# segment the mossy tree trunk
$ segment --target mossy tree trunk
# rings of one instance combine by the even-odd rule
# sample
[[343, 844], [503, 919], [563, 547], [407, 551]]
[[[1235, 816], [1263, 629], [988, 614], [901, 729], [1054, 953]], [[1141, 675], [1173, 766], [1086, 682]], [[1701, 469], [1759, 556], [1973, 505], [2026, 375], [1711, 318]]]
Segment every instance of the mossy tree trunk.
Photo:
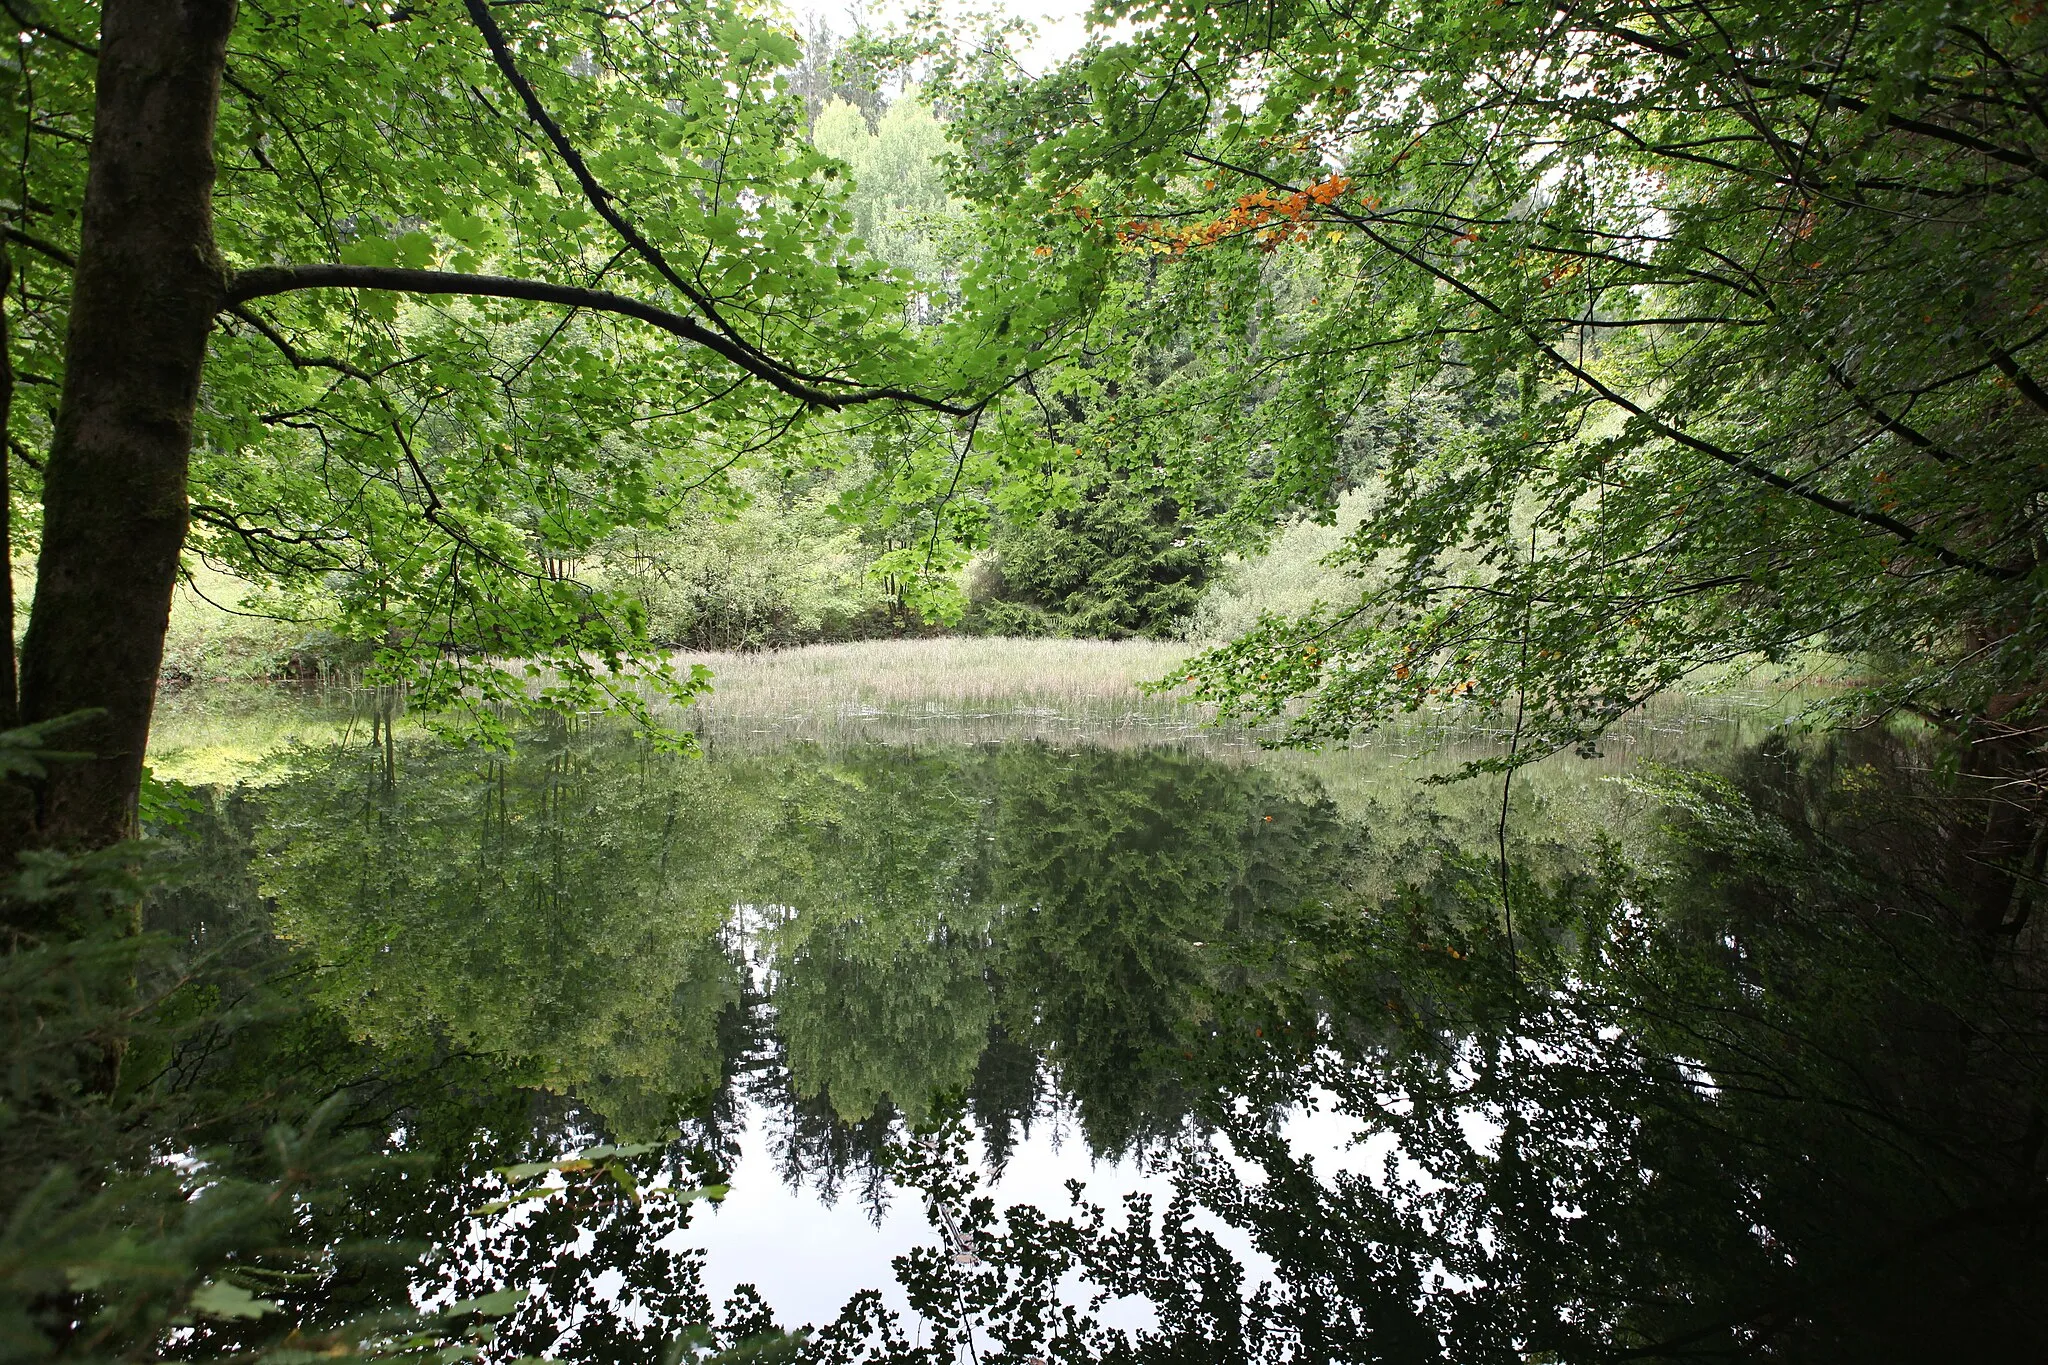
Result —
[[133, 833], [137, 792], [180, 555], [188, 527], [187, 474], [195, 408], [210, 327], [225, 297], [225, 275], [212, 235], [213, 141], [226, 42], [235, 17], [235, 0], [107, 0], [102, 11], [95, 109], [61, 393], [45, 479], [43, 533], [30, 624], [21, 650], [18, 715], [28, 725], [90, 709], [100, 714], [61, 733], [61, 745], [93, 756], [52, 766], [48, 776], [16, 791], [5, 833], [8, 857], [23, 847], [96, 848]]

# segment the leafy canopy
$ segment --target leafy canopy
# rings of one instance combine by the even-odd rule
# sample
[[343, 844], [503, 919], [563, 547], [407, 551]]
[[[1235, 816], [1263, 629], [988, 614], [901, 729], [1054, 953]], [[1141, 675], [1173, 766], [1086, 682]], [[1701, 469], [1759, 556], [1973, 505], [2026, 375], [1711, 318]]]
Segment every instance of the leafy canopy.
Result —
[[1233, 469], [1264, 491], [1247, 508], [1326, 507], [1349, 480], [1372, 494], [1372, 509], [1340, 554], [1364, 579], [1358, 596], [1261, 627], [1201, 660], [1186, 680], [1236, 714], [1267, 717], [1306, 697], [1292, 734], [1312, 742], [1451, 696], [1521, 711], [1530, 749], [1585, 742], [1641, 699], [1702, 668], [1822, 647], [1888, 660], [1881, 683], [1858, 699], [1967, 724], [2036, 694], [2043, 637], [2039, 536], [2048, 502], [2040, 240], [2048, 221], [2048, 74], [2035, 7], [1925, 0], [1736, 4], [1712, 0], [1454, 0], [1364, 7], [1305, 0], [1281, 4], [1107, 3], [1096, 21], [1127, 26], [1035, 82], [991, 66], [956, 70], [951, 94], [972, 134], [962, 185], [1033, 231], [1054, 258], [1087, 242], [1118, 253], [1146, 301], [1115, 320], [1159, 355], [1191, 333], [1231, 356], [1130, 369], [1127, 405], [1179, 441], [1181, 464]]
[[[229, 48], [216, 152], [215, 232], [230, 284], [207, 367], [190, 480], [196, 550], [270, 591], [270, 609], [302, 612], [376, 648], [375, 678], [407, 682], [426, 707], [462, 705], [491, 730], [495, 704], [535, 691], [563, 709], [611, 703], [645, 715], [641, 685], [681, 698], [703, 681], [674, 673], [650, 647], [642, 607], [578, 573], [607, 536], [656, 526], [751, 463], [834, 458], [850, 425], [875, 449], [879, 496], [921, 527], [912, 569], [946, 564], [959, 489], [1003, 476], [1002, 417], [988, 406], [1020, 367], [1042, 363], [1084, 284], [1047, 275], [996, 243], [951, 280], [947, 313], [914, 309], [915, 282], [877, 260], [849, 211], [847, 167], [810, 146], [789, 74], [801, 55], [793, 38], [745, 7], [676, 0], [619, 13], [553, 1], [507, 8], [454, 0], [405, 7], [287, 3], [243, 6]], [[92, 118], [96, 5], [63, 0], [24, 12], [0, 132], [23, 150], [5, 218], [20, 285], [10, 302], [21, 391], [9, 431], [29, 538], [63, 369], [65, 317]]]

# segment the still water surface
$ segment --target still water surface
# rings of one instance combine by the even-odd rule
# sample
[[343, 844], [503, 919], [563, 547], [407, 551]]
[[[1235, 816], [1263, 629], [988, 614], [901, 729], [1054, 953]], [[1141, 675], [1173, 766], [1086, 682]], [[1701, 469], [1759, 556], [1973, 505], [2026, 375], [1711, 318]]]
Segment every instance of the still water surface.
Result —
[[[165, 928], [198, 935], [260, 921], [358, 1043], [419, 1059], [388, 1100], [390, 1143], [438, 1162], [400, 1212], [431, 1253], [408, 1273], [422, 1302], [510, 1287], [531, 1291], [494, 1350], [588, 1360], [651, 1360], [691, 1322], [818, 1327], [813, 1359], [1302, 1360], [1943, 1359], [2041, 1347], [2040, 1016], [2032, 967], [1961, 949], [1910, 889], [1920, 838], [1889, 804], [1914, 756], [1897, 746], [1786, 742], [1727, 712], [1644, 723], [1597, 763], [1562, 757], [1516, 779], [1503, 838], [1500, 778], [1435, 787], [1391, 748], [1312, 758], [1145, 742], [727, 741], [685, 760], [606, 728], [537, 730], [511, 760], [427, 741], [301, 745], [274, 756], [263, 783], [225, 792], [182, 835], [210, 870], [156, 913]], [[1723, 777], [1689, 779], [1646, 759], [1703, 763]], [[571, 1170], [496, 1174], [600, 1149]], [[669, 1197], [708, 1186], [729, 1188], [722, 1203]]]

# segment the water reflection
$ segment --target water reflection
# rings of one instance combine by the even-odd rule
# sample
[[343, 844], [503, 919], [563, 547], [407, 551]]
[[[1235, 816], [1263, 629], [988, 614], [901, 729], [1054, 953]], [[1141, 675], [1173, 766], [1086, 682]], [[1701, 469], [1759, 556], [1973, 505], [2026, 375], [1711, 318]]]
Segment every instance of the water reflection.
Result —
[[300, 753], [290, 778], [265, 793], [254, 843], [282, 933], [329, 967], [323, 989], [361, 1034], [385, 1041], [431, 1029], [476, 1052], [530, 1058], [551, 1087], [575, 1096], [627, 1139], [662, 1133], [686, 1115], [714, 1125], [727, 1079], [758, 1100], [776, 1096], [790, 1123], [789, 1164], [831, 1181], [879, 1149], [891, 1115], [918, 1127], [964, 1097], [1001, 1151], [1057, 1089], [1098, 1152], [1177, 1132], [1190, 1111], [1179, 1081], [1186, 1061], [1227, 1025], [1217, 1005], [1254, 979], [1286, 974], [1286, 946], [1302, 907], [1332, 905], [1363, 840], [1318, 792], [1255, 768], [1174, 754], [1008, 746], [920, 753], [868, 747], [831, 755], [809, 750], [709, 764], [650, 755], [623, 738], [598, 736], [537, 747], [515, 762], [421, 749], [387, 782], [378, 759], [338, 749]]
[[[488, 1167], [605, 1141], [650, 1142], [639, 1184], [699, 1185], [733, 1169], [752, 1113], [786, 1178], [820, 1199], [921, 1200], [959, 1233], [898, 1263], [905, 1318], [864, 1297], [800, 1350], [811, 1359], [947, 1360], [971, 1342], [980, 1359], [1458, 1360], [2038, 1358], [2044, 1339], [2042, 979], [2035, 932], [1993, 944], [1971, 936], [1946, 895], [1958, 851], [1930, 833], [1938, 802], [1896, 740], [1756, 748], [1723, 779], [1665, 775], [1657, 799], [1676, 825], [1653, 849], [1564, 837], [1556, 804], [1523, 810], [1506, 889], [1492, 851], [1467, 853], [1443, 811], [1412, 800], [1339, 804], [1302, 773], [1186, 753], [1037, 746], [761, 750], [702, 762], [664, 757], [615, 732], [536, 735], [515, 761], [419, 744], [398, 758], [332, 746], [290, 754], [277, 784], [219, 808], [217, 887], [252, 877], [337, 1019], [376, 1050], [462, 1061], [394, 1104], [394, 1142], [432, 1159], [436, 1175], [386, 1210], [444, 1253], [410, 1272], [419, 1293], [535, 1287], [493, 1350], [595, 1360], [652, 1359], [691, 1322], [714, 1321], [727, 1344], [772, 1328], [765, 1304], [744, 1298], [715, 1313], [681, 1233], [691, 1209], [580, 1174], [518, 1218], [467, 1219], [501, 1184]], [[1110, 1214], [1085, 1206], [998, 1210], [985, 1191], [1022, 1139], [1047, 1122], [1069, 1125], [1077, 1159], [1144, 1152], [1173, 1169], [1172, 1192]], [[1149, 1304], [1150, 1333], [1113, 1333], [1071, 1292], [1074, 1279]], [[1318, 1107], [1364, 1143], [1341, 1171], [1287, 1138]], [[1254, 1295], [1240, 1268], [1249, 1247], [1269, 1284]]]

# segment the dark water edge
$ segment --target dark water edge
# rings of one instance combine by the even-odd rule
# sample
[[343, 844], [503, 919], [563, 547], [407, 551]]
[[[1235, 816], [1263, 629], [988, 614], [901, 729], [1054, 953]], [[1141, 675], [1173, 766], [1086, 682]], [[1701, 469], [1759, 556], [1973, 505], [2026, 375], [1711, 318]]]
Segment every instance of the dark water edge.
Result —
[[[282, 756], [268, 785], [214, 793], [179, 833], [193, 869], [151, 921], [195, 945], [229, 941], [243, 970], [290, 974], [299, 1008], [277, 1041], [279, 1064], [330, 1070], [352, 1125], [415, 1165], [338, 1217], [351, 1234], [410, 1240], [422, 1250], [309, 1286], [306, 1307], [529, 1290], [483, 1354], [602, 1361], [655, 1359], [699, 1323], [725, 1344], [795, 1326], [757, 1297], [712, 1304], [703, 1286], [725, 1210], [646, 1192], [731, 1183], [750, 1135], [805, 1200], [919, 1209], [935, 1232], [794, 1351], [811, 1360], [1831, 1360], [2043, 1359], [2041, 948], [2038, 923], [1990, 942], [1967, 931], [1968, 803], [1917, 740], [1886, 735], [1703, 738], [1694, 774], [1637, 765], [1634, 786], [1532, 777], [1512, 806], [1506, 864], [1495, 843], [1496, 796], [1394, 774], [1085, 743], [755, 745], [679, 760], [610, 730], [536, 732], [512, 760], [425, 742], [305, 746]], [[998, 1208], [986, 1192], [1049, 1130], [1085, 1177], [1092, 1157], [1155, 1173], [1135, 1204], [1095, 1181], [1080, 1208], [1051, 1187], [1025, 1207]], [[1298, 1141], [1307, 1114], [1358, 1139], [1347, 1162]], [[585, 1166], [509, 1179], [492, 1171], [598, 1147]], [[478, 1217], [492, 1201], [554, 1184], [552, 1195]], [[234, 1328], [201, 1327], [191, 1350], [232, 1345]]]

